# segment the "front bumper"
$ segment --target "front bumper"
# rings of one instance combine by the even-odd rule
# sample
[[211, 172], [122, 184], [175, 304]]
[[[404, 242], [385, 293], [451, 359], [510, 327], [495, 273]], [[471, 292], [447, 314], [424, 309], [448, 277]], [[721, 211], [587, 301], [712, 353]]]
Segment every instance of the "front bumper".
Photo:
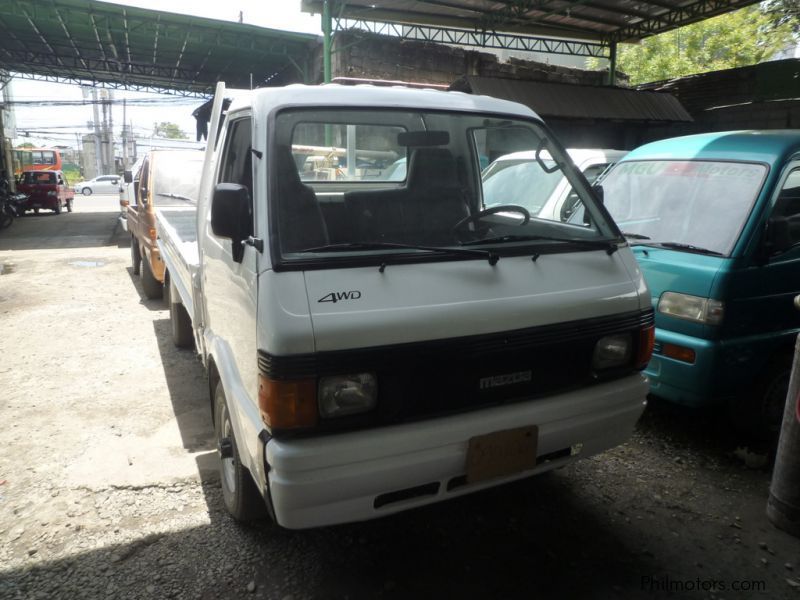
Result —
[[[773, 355], [783, 347], [790, 348], [796, 335], [796, 331], [771, 332], [740, 338], [717, 340], [708, 340], [656, 328], [656, 348], [645, 372], [650, 382], [650, 390], [653, 395], [675, 403], [697, 408], [717, 405], [749, 388], [769, 362]], [[661, 355], [661, 348], [668, 343], [692, 349], [695, 353], [695, 362], [691, 364]]]
[[[444, 500], [543, 472], [563, 465], [580, 456], [590, 456], [620, 444], [629, 437], [646, 404], [647, 382], [640, 374], [547, 398], [407, 424], [316, 438], [281, 441], [272, 439], [266, 446], [266, 459], [269, 466], [269, 493], [277, 522], [283, 527], [298, 529], [369, 519]], [[538, 450], [539, 464], [533, 469], [510, 476], [474, 484], [464, 484], [467, 447], [471, 437], [533, 424], [539, 427]]]

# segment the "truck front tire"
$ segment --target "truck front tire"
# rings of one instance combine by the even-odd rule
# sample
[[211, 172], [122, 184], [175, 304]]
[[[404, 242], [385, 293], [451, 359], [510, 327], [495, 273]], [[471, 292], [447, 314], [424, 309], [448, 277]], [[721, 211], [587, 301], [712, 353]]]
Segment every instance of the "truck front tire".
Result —
[[215, 433], [220, 461], [220, 478], [224, 504], [226, 509], [233, 518], [238, 521], [249, 521], [262, 518], [266, 515], [266, 508], [263, 499], [259, 493], [248, 469], [241, 463], [223, 388], [220, 380], [216, 386], [214, 399]]
[[153, 300], [162, 298], [163, 294], [163, 285], [154, 277], [147, 255], [142, 258], [141, 277], [142, 285], [146, 298]]

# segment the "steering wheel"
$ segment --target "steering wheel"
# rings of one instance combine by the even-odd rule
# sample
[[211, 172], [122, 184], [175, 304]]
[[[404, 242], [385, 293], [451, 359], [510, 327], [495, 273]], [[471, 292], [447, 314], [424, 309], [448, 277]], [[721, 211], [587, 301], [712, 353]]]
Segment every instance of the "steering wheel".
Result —
[[519, 213], [523, 216], [523, 220], [518, 225], [523, 226], [529, 222], [531, 216], [527, 209], [518, 205], [499, 205], [490, 207], [468, 216], [458, 221], [452, 228], [453, 234], [463, 230], [465, 226], [472, 223], [476, 223], [485, 217], [498, 213], [507, 212]]

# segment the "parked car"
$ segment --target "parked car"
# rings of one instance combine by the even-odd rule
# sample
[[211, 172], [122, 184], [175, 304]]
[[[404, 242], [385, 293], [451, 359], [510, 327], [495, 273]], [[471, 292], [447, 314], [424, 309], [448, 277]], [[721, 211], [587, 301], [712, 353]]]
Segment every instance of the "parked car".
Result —
[[19, 205], [23, 212], [33, 210], [36, 214], [41, 209], [51, 210], [57, 214], [61, 213], [65, 207], [68, 212], [72, 212], [74, 196], [73, 191], [66, 185], [63, 172], [59, 171], [30, 170], [22, 173], [17, 186], [18, 191], [26, 195], [28, 199]]
[[[484, 203], [486, 207], [507, 203], [514, 198], [529, 211], [532, 216], [545, 219], [567, 221], [580, 203], [578, 195], [560, 169], [555, 169], [551, 174], [540, 168], [535, 159], [535, 151], [513, 153], [500, 157], [491, 163], [482, 173], [484, 193]], [[625, 151], [606, 149], [572, 149], [567, 149], [568, 155], [590, 184], [607, 168], [625, 155]], [[546, 157], [546, 164], [553, 165], [552, 158]]]
[[107, 194], [118, 193], [120, 177], [117, 175], [103, 175], [87, 181], [82, 181], [74, 185], [73, 189], [76, 193], [80, 193], [87, 196], [94, 193], [103, 194]]
[[[166, 266], [165, 284], [175, 344], [196, 347], [208, 372], [224, 505], [235, 519], [247, 520], [265, 508], [283, 528], [306, 528], [378, 517], [538, 474], [626, 441], [644, 408], [647, 385], [640, 373], [652, 349], [653, 313], [647, 288], [625, 239], [540, 119], [523, 104], [454, 92], [359, 86], [264, 88], [234, 96], [221, 127], [216, 123], [226, 90], [218, 83], [198, 206], [157, 210], [158, 246]], [[482, 209], [481, 156], [503, 156], [521, 147], [545, 149], [576, 191], [589, 216], [590, 226], [535, 219], [519, 204]], [[377, 181], [371, 172], [337, 180], [302, 171], [309, 163], [296, 158], [301, 147], [324, 147], [328, 136], [357, 156], [377, 151], [408, 157], [404, 182]]]
[[726, 404], [735, 423], [753, 433], [768, 434], [777, 431], [785, 403], [794, 341], [800, 330], [800, 314], [792, 303], [800, 288], [800, 148], [800, 130], [727, 132], [689, 136], [654, 142], [632, 151], [603, 178], [605, 205], [631, 243], [652, 293], [657, 325], [655, 353], [646, 371], [653, 395], [695, 408]]
[[138, 181], [133, 181], [133, 202], [126, 207], [126, 225], [131, 237], [131, 260], [134, 274], [141, 274], [143, 291], [148, 298], [153, 299], [162, 297], [162, 284], [164, 280], [164, 267], [156, 241], [155, 216], [156, 208], [196, 205], [204, 155], [201, 150], [152, 150], [144, 157], [139, 172]]

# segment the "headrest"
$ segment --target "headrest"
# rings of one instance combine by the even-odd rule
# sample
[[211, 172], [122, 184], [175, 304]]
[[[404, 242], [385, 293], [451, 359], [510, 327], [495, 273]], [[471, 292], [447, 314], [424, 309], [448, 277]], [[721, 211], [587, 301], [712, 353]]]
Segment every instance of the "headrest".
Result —
[[408, 177], [408, 187], [446, 187], [458, 185], [456, 173], [456, 162], [451, 152], [445, 148], [417, 148], [412, 154], [409, 166]]

